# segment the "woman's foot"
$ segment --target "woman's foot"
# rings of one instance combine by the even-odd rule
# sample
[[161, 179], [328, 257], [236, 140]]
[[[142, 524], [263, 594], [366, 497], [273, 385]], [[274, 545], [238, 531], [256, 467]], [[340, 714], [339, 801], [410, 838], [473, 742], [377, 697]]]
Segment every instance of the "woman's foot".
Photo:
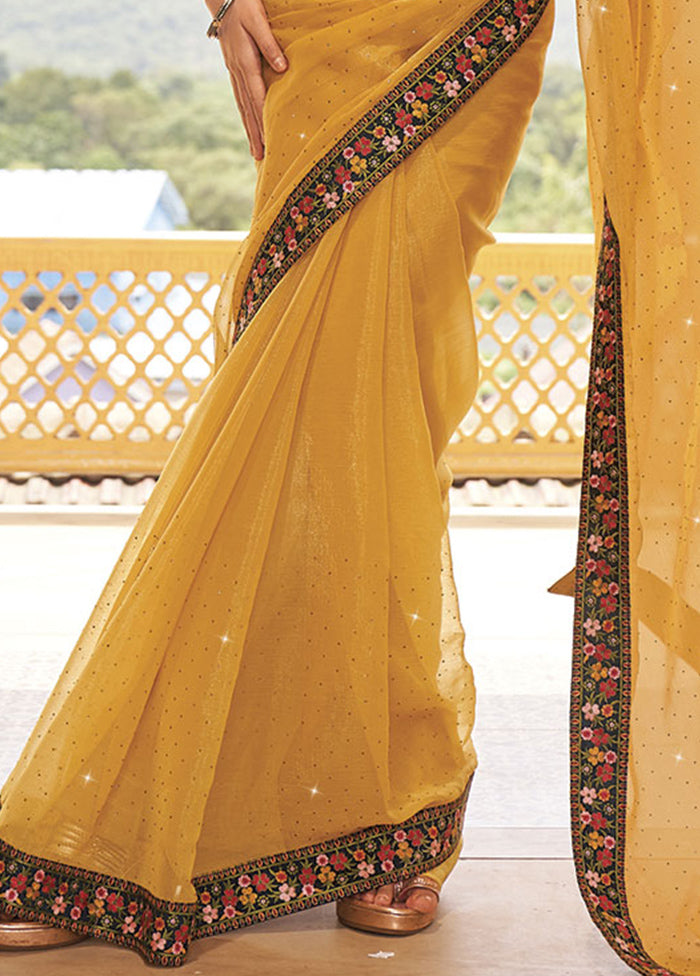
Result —
[[384, 885], [364, 893], [339, 899], [336, 904], [337, 918], [346, 926], [370, 932], [397, 935], [406, 935], [427, 928], [435, 920], [439, 898], [440, 884], [430, 877], [419, 875], [393, 885]]
[[436, 893], [427, 889], [417, 889], [411, 892], [406, 898], [399, 902], [394, 900], [394, 884], [388, 884], [362, 893], [356, 897], [366, 902], [373, 903], [386, 907], [394, 905], [401, 905], [426, 914], [435, 914], [438, 902], [438, 897]]

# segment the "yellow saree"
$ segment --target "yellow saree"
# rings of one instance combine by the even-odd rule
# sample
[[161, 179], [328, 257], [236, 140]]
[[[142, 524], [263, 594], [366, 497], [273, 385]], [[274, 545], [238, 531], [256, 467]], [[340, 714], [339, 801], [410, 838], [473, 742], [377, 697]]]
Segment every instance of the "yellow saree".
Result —
[[447, 520], [451, 474], [442, 453], [475, 394], [478, 366], [468, 287], [470, 269], [505, 190], [540, 83], [554, 11], [548, 0], [381, 0], [268, 0], [267, 14], [291, 66], [283, 76], [270, 76], [265, 109], [266, 155], [259, 169], [251, 232], [233, 259], [216, 311], [216, 371], [143, 510], [15, 768], [0, 792], [0, 893], [9, 914], [48, 922], [135, 948], [155, 965], [180, 965], [193, 940], [421, 873], [445, 876], [458, 854], [467, 794], [476, 763], [472, 740], [474, 692], [452, 575]]
[[700, 527], [700, 474], [698, 468], [698, 363], [700, 359], [700, 193], [697, 180], [700, 121], [697, 105], [700, 71], [695, 51], [700, 24], [700, 6], [680, 0], [622, 0], [609, 4], [578, 0], [579, 39], [588, 103], [590, 169], [600, 249], [596, 310], [592, 349], [576, 591], [575, 662], [572, 703], [572, 824], [579, 885], [593, 919], [622, 958], [638, 972], [657, 976], [700, 975], [700, 615], [700, 565], [697, 557]]

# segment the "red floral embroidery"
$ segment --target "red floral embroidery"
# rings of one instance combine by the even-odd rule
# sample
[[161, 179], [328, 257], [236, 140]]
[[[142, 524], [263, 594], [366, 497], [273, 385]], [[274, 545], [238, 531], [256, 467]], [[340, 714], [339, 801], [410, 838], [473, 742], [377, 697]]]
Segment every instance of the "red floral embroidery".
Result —
[[[402, 824], [380, 825], [310, 847], [267, 857], [258, 861], [193, 879], [197, 903], [172, 903], [157, 899], [144, 889], [127, 881], [44, 860], [16, 850], [0, 839], [0, 902], [11, 915], [44, 921], [135, 949], [158, 966], [181, 966], [192, 941], [213, 934], [304, 909], [428, 870], [449, 856], [461, 834], [471, 779], [462, 795], [455, 801], [421, 811]], [[401, 863], [396, 865], [395, 835], [412, 838], [413, 848], [400, 854]]]
[[[235, 313], [236, 326], [232, 344], [238, 341], [267, 297], [293, 264], [339, 218], [467, 101], [527, 39], [540, 19], [550, 0], [490, 0], [353, 126], [303, 178], [290, 195], [268, 231], [258, 253], [253, 257], [241, 304]], [[261, 269], [260, 258], [270, 254], [274, 245], [277, 260]], [[300, 211], [308, 218], [302, 226], [295, 217]]]
[[609, 943], [628, 965], [646, 976], [676, 976], [649, 958], [631, 921], [626, 896], [624, 869], [626, 794], [630, 713], [630, 648], [626, 449], [624, 399], [624, 377], [619, 242], [606, 205], [598, 268], [585, 436], [576, 584], [574, 660], [571, 701], [571, 810], [573, 845], [579, 886], [592, 918]]

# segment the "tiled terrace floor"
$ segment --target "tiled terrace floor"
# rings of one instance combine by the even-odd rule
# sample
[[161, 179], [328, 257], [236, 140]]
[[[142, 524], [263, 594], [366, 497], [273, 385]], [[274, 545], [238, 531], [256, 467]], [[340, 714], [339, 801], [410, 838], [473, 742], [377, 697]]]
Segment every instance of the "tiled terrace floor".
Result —
[[[526, 976], [622, 976], [630, 973], [594, 930], [576, 890], [568, 831], [567, 778], [567, 716], [573, 600], [548, 594], [545, 587], [572, 566], [575, 552], [575, 512], [574, 508], [504, 509], [464, 507], [459, 491], [454, 490], [451, 527], [453, 554], [468, 656], [474, 667], [478, 692], [476, 743], [481, 760], [469, 805], [463, 857], [445, 888], [439, 921], [427, 931], [410, 939], [383, 938], [352, 932], [337, 925], [332, 905], [193, 944], [186, 969], [194, 976], [266, 974], [339, 974], [392, 973], [396, 976]], [[123, 544], [133, 520], [133, 510], [113, 508], [90, 517], [76, 509], [64, 520], [35, 505], [25, 514], [0, 510], [0, 667], [0, 780], [8, 773]], [[135, 953], [90, 940], [69, 948], [0, 955], [1, 976], [94, 976], [122, 976], [151, 971]]]

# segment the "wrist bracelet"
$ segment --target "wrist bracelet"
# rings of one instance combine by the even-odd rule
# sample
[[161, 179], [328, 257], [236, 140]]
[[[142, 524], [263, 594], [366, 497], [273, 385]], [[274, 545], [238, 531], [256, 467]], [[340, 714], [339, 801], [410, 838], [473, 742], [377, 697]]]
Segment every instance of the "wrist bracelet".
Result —
[[219, 35], [219, 29], [223, 18], [231, 5], [233, 4], [234, 0], [224, 0], [216, 14], [212, 20], [207, 31], [207, 37], [211, 37], [217, 39]]

